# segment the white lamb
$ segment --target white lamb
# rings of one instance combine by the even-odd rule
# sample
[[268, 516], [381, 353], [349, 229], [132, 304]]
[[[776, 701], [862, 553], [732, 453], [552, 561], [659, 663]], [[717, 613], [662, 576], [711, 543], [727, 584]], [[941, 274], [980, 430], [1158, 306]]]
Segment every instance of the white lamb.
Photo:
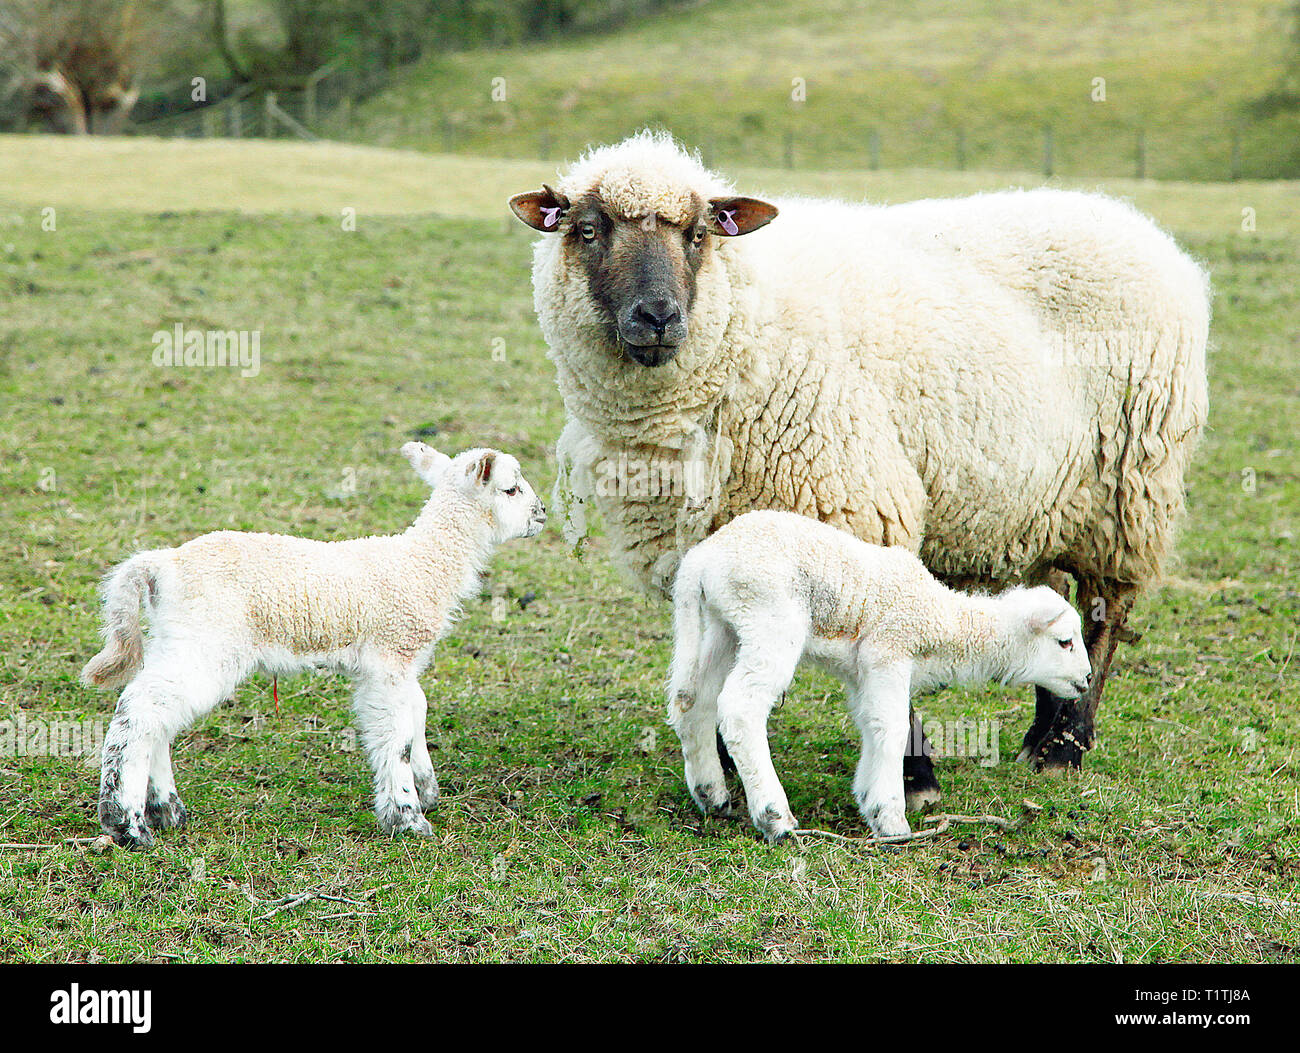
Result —
[[1015, 588], [996, 596], [970, 595], [949, 589], [931, 576], [917, 557], [900, 547], [877, 547], [813, 519], [787, 512], [755, 511], [736, 518], [684, 556], [674, 586], [675, 645], [669, 688], [669, 721], [681, 739], [687, 786], [705, 814], [729, 813], [730, 801], [715, 739], [719, 731], [742, 779], [752, 823], [773, 843], [788, 836], [798, 827], [771, 761], [766, 731], [767, 716], [806, 657], [844, 680], [850, 712], [861, 733], [862, 752], [852, 787], [861, 813], [877, 836], [907, 835], [903, 774], [911, 694], [956, 682], [996, 681], [1039, 685], [1063, 698], [1077, 698], [1086, 690], [1092, 673], [1078, 612], [1051, 587]]
[[[256, 669], [282, 676], [312, 668], [329, 668], [352, 675], [356, 716], [375, 779], [375, 811], [381, 828], [391, 835], [433, 832], [423, 813], [440, 793], [424, 737], [427, 702], [418, 680], [463, 600], [474, 593], [493, 547], [513, 538], [536, 536], [545, 524], [545, 511], [514, 457], [491, 449], [471, 449], [451, 459], [422, 443], [410, 442], [401, 448], [419, 476], [435, 490], [413, 525], [400, 535], [325, 542], [288, 536], [224, 531], [206, 534], [178, 547], [143, 552], [118, 565], [104, 585], [105, 646], [81, 672], [87, 686], [124, 687], [104, 743], [99, 812], [104, 831], [125, 847], [149, 847], [157, 830], [183, 826], [187, 817], [173, 780], [169, 745], [177, 733], [208, 712]], [[141, 632], [141, 603], [150, 616], [148, 639]]]

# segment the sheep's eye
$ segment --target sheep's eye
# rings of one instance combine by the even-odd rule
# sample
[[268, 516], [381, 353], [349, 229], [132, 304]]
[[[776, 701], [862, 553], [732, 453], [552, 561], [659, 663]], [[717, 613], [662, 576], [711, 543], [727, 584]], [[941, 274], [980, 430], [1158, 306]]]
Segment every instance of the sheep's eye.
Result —
[[515, 496], [519, 491], [519, 486], [515, 485], [503, 491], [506, 496]]
[[702, 244], [706, 233], [706, 229], [703, 225], [699, 225], [693, 230], [691, 240], [693, 245], [698, 246]]
[[1058, 644], [1062, 649], [1069, 650], [1073, 648], [1073, 638], [1068, 638], [1066, 639], [1058, 640]]
[[596, 226], [590, 222], [585, 222], [580, 225], [579, 230], [581, 236], [584, 241], [590, 242], [595, 240], [597, 233]]

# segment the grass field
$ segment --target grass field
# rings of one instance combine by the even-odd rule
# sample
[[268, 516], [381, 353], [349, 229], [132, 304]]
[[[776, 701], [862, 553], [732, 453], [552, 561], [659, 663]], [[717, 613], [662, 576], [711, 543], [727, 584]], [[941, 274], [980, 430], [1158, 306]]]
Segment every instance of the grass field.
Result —
[[[345, 680], [309, 677], [281, 683], [279, 714], [261, 677], [176, 743], [177, 778], [193, 823], [148, 854], [95, 854], [61, 839], [95, 835], [96, 770], [77, 757], [0, 756], [0, 841], [54, 849], [0, 849], [0, 961], [1300, 961], [1300, 793], [1295, 529], [1300, 497], [1295, 431], [1300, 415], [1300, 264], [1293, 187], [1116, 185], [1167, 221], [1212, 269], [1216, 288], [1211, 427], [1190, 479], [1189, 514], [1169, 575], [1132, 620], [1145, 639], [1122, 653], [1100, 717], [1100, 741], [1079, 777], [1036, 777], [1011, 761], [1031, 713], [1029, 691], [949, 691], [926, 702], [926, 715], [999, 721], [1000, 764], [955, 758], [938, 766], [952, 812], [1020, 818], [1028, 799], [1042, 810], [1015, 831], [973, 825], [894, 851], [811, 839], [800, 849], [769, 850], [745, 825], [701, 820], [688, 800], [660, 699], [670, 640], [668, 610], [635, 596], [610, 569], [601, 540], [578, 562], [554, 530], [506, 548], [427, 675], [430, 749], [444, 789], [431, 840], [384, 841], [368, 808], [369, 772], [351, 737]], [[129, 552], [229, 526], [330, 538], [403, 529], [424, 497], [396, 448], [417, 434], [449, 451], [484, 442], [510, 449], [547, 490], [563, 411], [530, 307], [528, 230], [505, 223], [499, 196], [547, 173], [525, 164], [480, 187], [463, 160], [385, 154], [370, 168], [320, 163], [321, 180], [300, 191], [291, 179], [260, 180], [330, 156], [228, 148], [223, 166], [168, 161], [150, 144], [84, 158], [70, 180], [65, 141], [0, 141], [0, 285], [7, 294], [0, 363], [0, 721], [109, 718], [113, 699], [80, 688], [76, 672], [97, 647], [96, 580]], [[855, 741], [832, 682], [805, 674], [771, 723], [774, 749], [795, 812], [805, 824], [855, 837], [863, 832], [849, 793]], [[260, 374], [153, 367], [151, 334], [175, 325], [262, 331]], [[899, 198], [948, 188], [935, 173], [753, 173], [752, 181]], [[1257, 230], [1242, 231], [1240, 209], [1261, 200]], [[272, 913], [284, 897], [312, 891], [325, 897]], [[358, 208], [357, 230], [342, 230], [340, 207]], [[57, 231], [41, 230], [44, 205], [57, 208]]]
[[1146, 173], [1157, 178], [1223, 180], [1232, 172], [1233, 129], [1239, 135], [1239, 173], [1254, 178], [1300, 177], [1300, 110], [1253, 116], [1252, 104], [1279, 87], [1289, 52], [1289, 0], [1012, 0], [791, 0], [778, 4], [712, 0], [603, 35], [517, 47], [432, 55], [398, 73], [391, 88], [360, 107], [330, 134], [377, 144], [512, 157], [567, 156], [591, 141], [619, 139], [638, 124], [662, 124], [724, 163], [780, 166], [792, 136], [792, 164], [801, 169], [866, 169], [871, 133], [878, 134], [881, 166], [1041, 171], [1044, 126], [1053, 127], [1055, 171], [1069, 175], [1127, 176], [1135, 173], [1139, 131], [1145, 133]]

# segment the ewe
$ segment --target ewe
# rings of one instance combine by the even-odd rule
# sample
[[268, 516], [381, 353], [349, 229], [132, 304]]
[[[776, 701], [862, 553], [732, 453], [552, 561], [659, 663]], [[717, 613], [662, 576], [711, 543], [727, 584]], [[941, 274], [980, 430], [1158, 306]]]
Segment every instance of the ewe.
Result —
[[804, 657], [821, 665], [846, 682], [848, 707], [862, 737], [862, 752], [852, 787], [861, 813], [877, 836], [907, 834], [902, 766], [908, 738], [910, 695], [955, 682], [1033, 683], [1063, 698], [1076, 698], [1088, 687], [1090, 669], [1078, 613], [1051, 587], [1016, 588], [997, 596], [971, 596], [942, 586], [905, 548], [872, 546], [823, 523], [791, 513], [759, 511], [740, 516], [686, 554], [674, 586], [675, 645], [669, 688], [669, 721], [681, 739], [687, 787], [705, 814], [729, 813], [730, 800], [716, 743], [717, 728], [737, 768], [754, 825], [773, 843], [789, 835], [798, 827], [771, 761], [766, 730], [767, 717]]
[[[381, 828], [390, 834], [433, 832], [423, 814], [438, 798], [438, 785], [425, 742], [426, 699], [418, 680], [463, 600], [472, 595], [494, 547], [510, 539], [539, 534], [546, 514], [514, 457], [489, 449], [471, 449], [452, 459], [419, 442], [401, 448], [419, 476], [435, 490], [413, 525], [400, 535], [325, 542], [287, 536], [223, 531], [204, 535], [175, 548], [142, 552], [119, 565], [104, 582], [105, 647], [81, 672], [87, 686], [124, 687], [104, 743], [99, 812], [104, 831], [132, 849], [153, 844], [152, 829], [184, 826], [187, 817], [173, 780], [169, 745], [176, 734], [224, 700], [254, 669], [281, 676], [311, 668], [328, 668], [352, 675], [356, 716], [375, 779], [375, 811]], [[146, 605], [150, 622], [147, 641], [140, 625], [140, 604]]]
[[[566, 407], [557, 493], [574, 535], [582, 532], [584, 501], [600, 510], [617, 559], [646, 588], [668, 590], [683, 552], [740, 513], [759, 507], [797, 512], [848, 530], [865, 541], [905, 547], [950, 585], [994, 587], [1074, 577], [1096, 676], [1080, 705], [1042, 691], [1024, 754], [1038, 766], [1077, 766], [1093, 739], [1093, 720], [1111, 657], [1136, 591], [1157, 574], [1183, 507], [1183, 476], [1206, 417], [1207, 277], [1173, 240], [1131, 207], [1099, 195], [1046, 189], [882, 206], [792, 199], [775, 206], [741, 196], [667, 137], [646, 133], [585, 155], [551, 187], [512, 198], [514, 212], [541, 232], [532, 266], [535, 304]], [[646, 488], [594, 485], [615, 465], [661, 465], [654, 474], [696, 484]], [[928, 761], [914, 758], [912, 789], [937, 797]]]

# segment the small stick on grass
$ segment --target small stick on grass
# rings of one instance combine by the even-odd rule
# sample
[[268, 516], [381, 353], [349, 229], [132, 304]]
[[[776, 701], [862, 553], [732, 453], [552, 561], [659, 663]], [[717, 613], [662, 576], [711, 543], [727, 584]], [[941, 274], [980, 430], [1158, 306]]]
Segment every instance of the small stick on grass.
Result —
[[886, 836], [853, 837], [813, 828], [798, 828], [793, 833], [797, 840], [801, 835], [821, 837], [841, 842], [863, 845], [880, 844], [898, 844], [912, 842], [933, 837], [946, 831], [948, 827], [947, 816], [934, 816], [934, 820], [945, 820], [932, 829], [905, 834]]

